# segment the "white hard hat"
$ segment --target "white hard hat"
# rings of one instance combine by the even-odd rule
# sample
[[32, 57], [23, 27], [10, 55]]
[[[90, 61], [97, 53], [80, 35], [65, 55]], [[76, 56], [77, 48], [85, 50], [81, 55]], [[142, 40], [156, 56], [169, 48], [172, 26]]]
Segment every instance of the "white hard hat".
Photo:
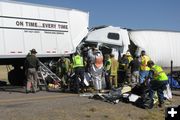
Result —
[[129, 56], [131, 55], [130, 52], [126, 52], [126, 55]]

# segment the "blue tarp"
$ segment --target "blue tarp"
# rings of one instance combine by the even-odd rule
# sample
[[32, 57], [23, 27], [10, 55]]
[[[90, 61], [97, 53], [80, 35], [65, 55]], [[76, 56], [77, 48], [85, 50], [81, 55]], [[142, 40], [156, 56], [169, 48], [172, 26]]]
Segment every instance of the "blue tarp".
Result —
[[170, 76], [168, 76], [168, 81], [171, 88], [180, 88], [180, 86], [179, 82], [172, 77]]

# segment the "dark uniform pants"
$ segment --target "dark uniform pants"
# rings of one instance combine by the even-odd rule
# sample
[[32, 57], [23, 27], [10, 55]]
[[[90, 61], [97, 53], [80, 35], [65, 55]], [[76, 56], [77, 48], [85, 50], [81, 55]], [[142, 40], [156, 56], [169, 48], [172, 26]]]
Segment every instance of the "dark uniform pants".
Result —
[[[84, 83], [84, 75], [85, 69], [82, 67], [78, 67], [76, 68], [75, 68], [76, 82], [76, 92], [79, 93], [79, 88], [81, 87], [83, 90], [85, 86]], [[80, 77], [80, 81], [79, 79]]]
[[30, 91], [32, 87], [32, 91], [35, 92], [36, 92], [37, 88], [37, 72], [35, 68], [28, 68], [27, 75], [27, 86], [26, 87], [27, 91]]
[[154, 91], [157, 91], [158, 99], [160, 104], [161, 104], [165, 101], [162, 100], [164, 100], [164, 96], [163, 92], [166, 88], [167, 83], [168, 85], [168, 80], [164, 81], [153, 80], [151, 81], [150, 82], [149, 95], [152, 101], [154, 96]]

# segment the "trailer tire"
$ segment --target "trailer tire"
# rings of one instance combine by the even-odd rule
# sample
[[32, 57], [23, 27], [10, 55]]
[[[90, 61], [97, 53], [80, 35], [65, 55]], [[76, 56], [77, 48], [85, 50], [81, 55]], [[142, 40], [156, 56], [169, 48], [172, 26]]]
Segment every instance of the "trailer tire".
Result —
[[14, 69], [9, 72], [8, 73], [8, 79], [10, 84], [14, 86], [23, 86], [25, 83], [25, 75], [23, 70], [21, 69]]

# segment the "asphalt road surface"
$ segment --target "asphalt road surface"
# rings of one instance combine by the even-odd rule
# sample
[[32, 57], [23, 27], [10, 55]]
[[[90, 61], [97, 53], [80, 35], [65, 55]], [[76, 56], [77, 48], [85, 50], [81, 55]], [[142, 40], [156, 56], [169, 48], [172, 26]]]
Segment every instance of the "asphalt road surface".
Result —
[[[159, 119], [160, 120], [164, 120], [165, 115], [163, 110], [156, 108], [149, 110], [142, 109], [135, 106], [129, 103], [120, 102], [117, 104], [112, 104], [98, 100], [89, 99], [88, 97], [80, 97], [79, 95], [75, 94], [56, 92], [51, 92], [41, 91], [35, 94], [31, 93], [26, 95], [23, 88], [17, 88], [15, 89], [11, 89], [4, 91], [0, 90], [0, 120], [155, 120]], [[175, 105], [180, 104], [180, 96], [174, 96], [173, 100], [171, 104]]]

